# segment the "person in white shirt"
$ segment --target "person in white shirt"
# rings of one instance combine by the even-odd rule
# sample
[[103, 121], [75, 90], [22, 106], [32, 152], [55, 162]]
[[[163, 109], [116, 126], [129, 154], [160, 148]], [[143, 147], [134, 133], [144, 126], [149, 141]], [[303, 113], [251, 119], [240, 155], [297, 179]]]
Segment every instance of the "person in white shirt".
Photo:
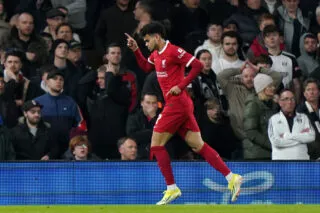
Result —
[[271, 69], [275, 71], [280, 72], [283, 78], [282, 81], [284, 88], [293, 89], [296, 96], [296, 100], [300, 103], [301, 95], [301, 85], [300, 78], [302, 74], [295, 56], [287, 52], [280, 49], [280, 33], [278, 29], [275, 25], [267, 25], [263, 30], [263, 35], [265, 46], [267, 47], [269, 56], [273, 62]]
[[223, 52], [221, 40], [222, 34], [222, 24], [218, 23], [210, 23], [207, 28], [207, 35], [208, 39], [204, 41], [204, 43], [196, 48], [194, 55], [198, 55], [196, 54], [201, 50], [205, 49], [209, 50], [212, 56], [212, 64], [211, 68], [213, 69], [214, 65], [218, 60], [220, 58], [223, 56]]
[[216, 62], [218, 63], [214, 63], [212, 68], [216, 74], [217, 74], [226, 69], [233, 68], [240, 68], [244, 63], [244, 61], [240, 60], [237, 53], [239, 46], [239, 36], [236, 32], [232, 31], [229, 31], [222, 34], [222, 36], [221, 41], [222, 39], [223, 56]]
[[281, 110], [270, 118], [268, 128], [268, 133], [269, 139], [271, 143], [272, 149], [272, 160], [309, 160], [310, 158], [308, 152], [307, 143], [312, 143], [315, 139], [315, 132], [306, 114], [295, 112], [296, 104], [295, 98], [293, 92], [285, 88], [280, 94], [279, 103]]

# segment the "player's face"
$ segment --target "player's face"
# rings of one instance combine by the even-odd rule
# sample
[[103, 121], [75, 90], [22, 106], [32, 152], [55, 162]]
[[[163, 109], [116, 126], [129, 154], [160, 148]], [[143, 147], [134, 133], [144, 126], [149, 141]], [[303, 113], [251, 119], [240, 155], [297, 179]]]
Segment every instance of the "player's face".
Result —
[[208, 38], [214, 42], [215, 42], [217, 43], [221, 41], [222, 31], [222, 27], [221, 25], [217, 25], [213, 24], [215, 25], [211, 25], [208, 30], [207, 33]]
[[106, 54], [106, 58], [108, 61], [109, 62], [114, 65], [119, 65], [121, 61], [121, 51], [120, 47], [111, 47], [108, 49], [108, 53]]
[[144, 38], [145, 44], [149, 50], [151, 52], [155, 50], [158, 50], [158, 46], [157, 42], [156, 37], [155, 35], [151, 36], [147, 34]]
[[275, 48], [279, 47], [280, 43], [280, 37], [278, 32], [273, 32], [268, 34], [267, 34], [264, 39], [264, 40], [266, 47], [271, 48]]
[[237, 53], [238, 47], [238, 43], [236, 38], [230, 37], [225, 37], [223, 40], [223, 48], [224, 52], [226, 55], [231, 57], [236, 55]]
[[210, 53], [206, 52], [205, 52], [201, 54], [199, 58], [199, 60], [203, 65], [204, 67], [203, 72], [207, 73], [211, 70], [212, 62], [212, 55]]
[[8, 56], [4, 64], [6, 70], [10, 70], [12, 73], [17, 74], [18, 74], [18, 73], [22, 67], [22, 64], [20, 58], [15, 56]]
[[317, 47], [317, 43], [316, 39], [312, 38], [305, 38], [304, 43], [304, 47], [307, 53], [314, 53], [316, 51]]
[[32, 108], [26, 112], [24, 112], [24, 115], [26, 119], [27, 119], [29, 123], [33, 125], [37, 125], [39, 122], [41, 118], [41, 108], [39, 107], [34, 107]]
[[137, 146], [136, 142], [130, 139], [127, 139], [125, 143], [120, 146], [119, 151], [121, 155], [121, 159], [124, 160], [135, 160], [137, 156]]
[[318, 102], [319, 98], [319, 89], [316, 83], [309, 83], [306, 87], [304, 93], [304, 95], [307, 101], [310, 102]]
[[253, 88], [253, 80], [255, 76], [255, 71], [250, 68], [245, 68], [242, 73], [241, 76], [242, 82], [246, 88], [250, 89]]
[[285, 113], [293, 113], [295, 109], [296, 104], [294, 95], [293, 93], [289, 91], [284, 91], [280, 96], [279, 100], [279, 104], [281, 108], [281, 110]]

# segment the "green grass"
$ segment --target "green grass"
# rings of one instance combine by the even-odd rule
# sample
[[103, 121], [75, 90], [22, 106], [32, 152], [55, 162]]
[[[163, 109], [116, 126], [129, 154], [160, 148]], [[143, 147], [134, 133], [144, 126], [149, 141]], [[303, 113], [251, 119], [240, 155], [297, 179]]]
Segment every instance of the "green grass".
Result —
[[121, 205], [117, 206], [113, 205], [90, 205], [83, 206], [76, 205], [72, 206], [0, 206], [0, 212], [7, 213], [230, 213], [298, 213], [313, 213], [320, 212], [320, 205], [170, 205], [166, 206], [144, 205]]

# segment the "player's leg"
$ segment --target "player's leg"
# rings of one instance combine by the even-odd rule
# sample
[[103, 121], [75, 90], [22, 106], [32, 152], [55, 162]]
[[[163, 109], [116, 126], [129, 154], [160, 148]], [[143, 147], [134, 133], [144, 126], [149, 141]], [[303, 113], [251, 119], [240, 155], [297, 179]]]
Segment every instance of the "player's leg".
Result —
[[165, 145], [168, 141], [181, 125], [184, 121], [185, 117], [175, 112], [169, 112], [165, 110], [159, 117], [154, 128], [151, 144], [150, 153], [150, 159], [156, 158], [159, 168], [166, 182], [167, 188], [163, 197], [156, 205], [164, 205], [170, 203], [181, 195], [180, 189], [176, 186], [172, 169], [171, 164], [170, 157], [166, 149], [165, 150]]
[[194, 151], [202, 156], [209, 164], [223, 175], [225, 176], [228, 182], [228, 186], [231, 191], [232, 196], [231, 200], [234, 201], [236, 200], [239, 194], [242, 181], [242, 177], [237, 174], [233, 174], [221, 158], [217, 152], [206, 143], [202, 139], [198, 125], [193, 115], [190, 115], [188, 120], [179, 131], [178, 133], [184, 138], [187, 143], [192, 149]]

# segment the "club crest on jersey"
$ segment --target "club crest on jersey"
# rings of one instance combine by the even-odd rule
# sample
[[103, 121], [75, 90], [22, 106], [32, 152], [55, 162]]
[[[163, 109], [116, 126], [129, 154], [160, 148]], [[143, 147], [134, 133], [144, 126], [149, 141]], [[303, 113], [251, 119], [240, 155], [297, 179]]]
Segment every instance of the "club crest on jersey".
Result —
[[161, 61], [163, 62], [160, 64], [162, 64], [162, 68], [166, 68], [166, 60], [165, 59]]

